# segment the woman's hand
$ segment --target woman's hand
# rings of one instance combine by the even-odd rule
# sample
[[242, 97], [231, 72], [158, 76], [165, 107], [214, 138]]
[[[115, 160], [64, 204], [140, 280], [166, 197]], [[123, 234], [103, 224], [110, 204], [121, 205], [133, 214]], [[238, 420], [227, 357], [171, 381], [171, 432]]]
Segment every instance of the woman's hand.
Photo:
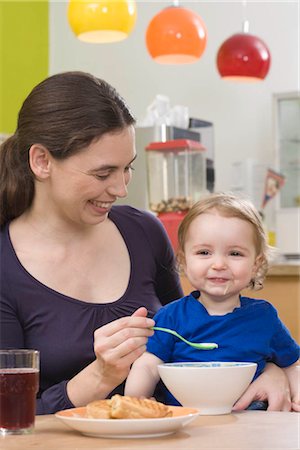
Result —
[[300, 412], [300, 402], [292, 402], [292, 411], [296, 412]]
[[291, 394], [291, 401], [292, 411], [299, 412], [300, 412], [300, 360], [290, 366], [283, 369], [288, 378]]
[[146, 343], [149, 336], [153, 335], [153, 330], [149, 329], [155, 324], [153, 320], [146, 317], [147, 313], [146, 308], [141, 307], [130, 316], [121, 318], [106, 325], [96, 330], [94, 334], [94, 348], [102, 378], [104, 383], [109, 383], [112, 388], [111, 390], [125, 380], [130, 370], [131, 365], [146, 349]]
[[283, 370], [274, 364], [268, 363], [263, 373], [252, 383], [250, 385], [246, 391], [236, 403], [233, 408], [233, 410], [242, 410], [247, 408], [252, 401], [259, 400], [264, 400], [268, 401], [268, 411], [291, 411], [291, 398], [288, 380]]
[[125, 380], [130, 370], [131, 365], [146, 349], [146, 344], [148, 337], [154, 333], [151, 327], [155, 324], [153, 320], [146, 317], [147, 313], [146, 308], [141, 307], [130, 316], [118, 319], [96, 330], [94, 334], [94, 351], [97, 358], [68, 382], [67, 387], [67, 393], [70, 400], [75, 406], [83, 406], [92, 401], [97, 399], [106, 398], [110, 392]]

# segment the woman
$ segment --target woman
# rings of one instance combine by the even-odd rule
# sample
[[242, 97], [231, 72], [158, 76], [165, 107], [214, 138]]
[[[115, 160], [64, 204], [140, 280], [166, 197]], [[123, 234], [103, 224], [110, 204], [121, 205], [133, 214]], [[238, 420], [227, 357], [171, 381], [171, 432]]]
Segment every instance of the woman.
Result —
[[[86, 73], [68, 72], [49, 77], [34, 88], [25, 101], [19, 113], [17, 131], [1, 147], [1, 272], [0, 347], [25, 347], [38, 349], [41, 353], [40, 390], [37, 403], [37, 414], [46, 414], [70, 407], [84, 405], [93, 400], [109, 396], [125, 379], [134, 360], [143, 353], [154, 322], [151, 318], [161, 306], [182, 295], [179, 280], [174, 269], [173, 252], [163, 228], [153, 215], [127, 206], [113, 206], [115, 201], [126, 196], [136, 154], [134, 142], [134, 119], [124, 101], [109, 84]], [[260, 378], [252, 397], [264, 390], [266, 397], [279, 396], [273, 403], [274, 409], [287, 408], [288, 400], [284, 392], [287, 385], [282, 373], [274, 366], [270, 366]]]

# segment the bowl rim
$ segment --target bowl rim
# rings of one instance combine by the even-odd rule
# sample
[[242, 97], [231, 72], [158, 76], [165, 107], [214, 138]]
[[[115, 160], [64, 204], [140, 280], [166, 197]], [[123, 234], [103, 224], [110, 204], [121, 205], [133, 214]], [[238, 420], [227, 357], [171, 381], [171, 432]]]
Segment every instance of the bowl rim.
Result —
[[158, 365], [158, 367], [175, 368], [180, 370], [188, 368], [193, 369], [221, 369], [219, 368], [226, 369], [232, 369], [253, 367], [257, 367], [258, 364], [256, 362], [236, 361], [200, 361], [196, 362], [182, 362], [162, 363]]

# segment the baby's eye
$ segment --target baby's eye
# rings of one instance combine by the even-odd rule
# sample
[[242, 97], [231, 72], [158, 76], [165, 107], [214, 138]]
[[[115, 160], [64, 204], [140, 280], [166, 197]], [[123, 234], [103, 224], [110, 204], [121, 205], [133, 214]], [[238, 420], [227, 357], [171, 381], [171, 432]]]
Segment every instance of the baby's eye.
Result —
[[229, 255], [234, 256], [243, 256], [241, 252], [237, 251], [233, 251], [229, 253], [231, 254]]
[[203, 256], [209, 255], [209, 251], [207, 250], [200, 250], [195, 253], [199, 255], [205, 255]]

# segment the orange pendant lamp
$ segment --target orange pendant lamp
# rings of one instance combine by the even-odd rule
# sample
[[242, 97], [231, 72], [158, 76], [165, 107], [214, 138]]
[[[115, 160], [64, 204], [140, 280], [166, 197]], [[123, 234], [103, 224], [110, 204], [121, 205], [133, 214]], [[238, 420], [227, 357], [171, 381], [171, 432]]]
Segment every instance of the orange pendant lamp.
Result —
[[136, 21], [136, 5], [134, 0], [69, 0], [68, 11], [68, 20], [72, 30], [79, 40], [90, 43], [104, 43], [121, 41], [128, 37], [134, 26]]
[[259, 38], [248, 33], [249, 25], [248, 21], [244, 21], [243, 32], [235, 34], [228, 38], [221, 46], [217, 54], [217, 68], [222, 78], [237, 81], [255, 82], [263, 80], [268, 74], [271, 62], [271, 54], [266, 44]]
[[206, 47], [207, 35], [206, 27], [201, 17], [197, 14], [189, 9], [174, 5], [164, 9], [154, 16], [150, 22], [146, 31], [146, 44], [148, 51], [155, 62], [163, 64], [183, 64], [196, 62], [202, 55]]

